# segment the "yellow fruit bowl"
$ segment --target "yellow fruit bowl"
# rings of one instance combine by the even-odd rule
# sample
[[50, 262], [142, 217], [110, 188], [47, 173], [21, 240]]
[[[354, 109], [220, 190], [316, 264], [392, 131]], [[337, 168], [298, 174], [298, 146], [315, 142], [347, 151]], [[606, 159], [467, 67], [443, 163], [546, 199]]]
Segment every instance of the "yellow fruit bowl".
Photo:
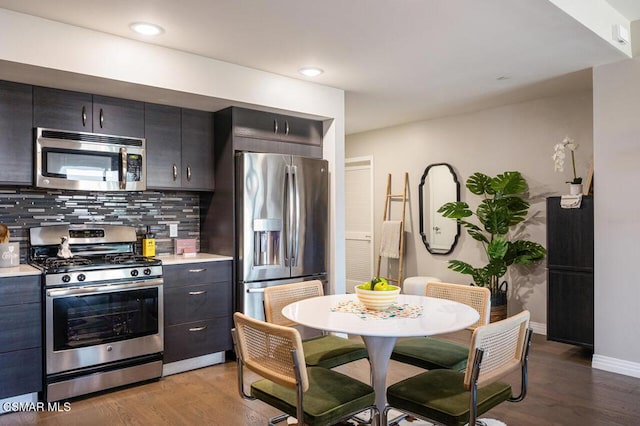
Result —
[[383, 311], [389, 308], [396, 300], [400, 291], [400, 287], [392, 285], [388, 285], [388, 290], [366, 290], [359, 287], [361, 286], [356, 286], [355, 289], [356, 294], [360, 302], [364, 305], [366, 309], [379, 311]]

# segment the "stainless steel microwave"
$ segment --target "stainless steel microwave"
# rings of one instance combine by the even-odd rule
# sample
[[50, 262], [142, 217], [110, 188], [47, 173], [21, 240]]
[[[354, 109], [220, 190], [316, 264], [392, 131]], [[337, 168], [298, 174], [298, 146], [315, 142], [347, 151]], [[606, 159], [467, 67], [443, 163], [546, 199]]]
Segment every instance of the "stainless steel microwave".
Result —
[[146, 170], [145, 139], [80, 132], [73, 132], [42, 128], [35, 128], [35, 186], [45, 188], [93, 191], [142, 191], [146, 189]]

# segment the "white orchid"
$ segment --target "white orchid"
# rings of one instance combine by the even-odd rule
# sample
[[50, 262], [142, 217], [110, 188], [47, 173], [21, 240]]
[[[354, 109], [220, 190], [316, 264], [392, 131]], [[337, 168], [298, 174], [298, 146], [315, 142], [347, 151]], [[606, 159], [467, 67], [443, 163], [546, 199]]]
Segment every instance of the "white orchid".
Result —
[[554, 153], [552, 157], [554, 161], [554, 170], [558, 172], [564, 172], [564, 163], [566, 156], [565, 149], [569, 149], [571, 153], [572, 166], [573, 170], [573, 179], [570, 183], [578, 184], [582, 182], [582, 177], [577, 177], [575, 163], [575, 158], [574, 153], [577, 149], [579, 145], [575, 143], [575, 141], [567, 136], [566, 136], [561, 143], [556, 144], [554, 147]]

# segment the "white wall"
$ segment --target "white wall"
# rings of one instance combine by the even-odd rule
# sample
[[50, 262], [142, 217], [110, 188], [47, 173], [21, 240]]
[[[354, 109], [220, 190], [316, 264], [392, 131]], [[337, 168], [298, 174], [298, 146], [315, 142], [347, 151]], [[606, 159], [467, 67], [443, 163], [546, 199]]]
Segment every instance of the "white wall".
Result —
[[[432, 163], [446, 162], [453, 166], [461, 183], [461, 199], [475, 205], [479, 199], [468, 193], [463, 184], [471, 174], [477, 171], [492, 175], [509, 170], [519, 170], [528, 181], [531, 195], [530, 224], [527, 228], [528, 238], [546, 246], [545, 197], [569, 193], [565, 182], [571, 178], [569, 168], [563, 173], [554, 172], [552, 157], [554, 145], [568, 135], [581, 145], [576, 153], [578, 173], [586, 177], [592, 155], [592, 92], [587, 90], [560, 97], [547, 98], [461, 115], [426, 121], [346, 136], [346, 157], [373, 155], [375, 167], [375, 230], [379, 231], [382, 219], [387, 172], [393, 174], [394, 193], [401, 191], [402, 174], [409, 171], [410, 189], [410, 208], [407, 214], [406, 276], [421, 275], [435, 276], [450, 282], [469, 283], [470, 278], [447, 269], [447, 260], [459, 259], [480, 265], [484, 263], [480, 246], [463, 231], [456, 248], [451, 255], [431, 255], [424, 246], [419, 233], [418, 186], [425, 167]], [[514, 274], [508, 278], [513, 290], [509, 302], [509, 312], [517, 312], [525, 308], [531, 310], [533, 322], [546, 324], [546, 262], [522, 274]], [[377, 234], [374, 247], [380, 247]]]
[[596, 161], [595, 200], [595, 343], [594, 367], [640, 377], [640, 340], [638, 336], [640, 328], [640, 281], [637, 268], [640, 257], [640, 201], [636, 184], [640, 179], [640, 59], [632, 59], [594, 69], [594, 153]]
[[298, 112], [314, 116], [333, 119], [325, 121], [324, 156], [329, 162], [332, 188], [330, 218], [331, 233], [330, 276], [331, 285], [339, 290], [344, 287], [344, 212], [335, 206], [344, 206], [344, 91], [260, 71], [174, 50], [0, 9], [0, 79], [94, 93], [203, 109], [215, 110], [231, 104], [253, 105]]

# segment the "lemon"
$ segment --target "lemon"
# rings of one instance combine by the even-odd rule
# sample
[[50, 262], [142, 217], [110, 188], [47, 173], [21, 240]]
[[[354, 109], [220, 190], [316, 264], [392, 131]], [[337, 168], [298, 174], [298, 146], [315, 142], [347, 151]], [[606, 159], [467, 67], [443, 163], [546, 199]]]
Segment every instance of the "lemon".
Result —
[[364, 290], [373, 290], [373, 285], [371, 281], [363, 283], [359, 286], [358, 287]]
[[385, 291], [389, 289], [388, 287], [388, 283], [382, 280], [375, 284], [374, 289], [376, 291]]

